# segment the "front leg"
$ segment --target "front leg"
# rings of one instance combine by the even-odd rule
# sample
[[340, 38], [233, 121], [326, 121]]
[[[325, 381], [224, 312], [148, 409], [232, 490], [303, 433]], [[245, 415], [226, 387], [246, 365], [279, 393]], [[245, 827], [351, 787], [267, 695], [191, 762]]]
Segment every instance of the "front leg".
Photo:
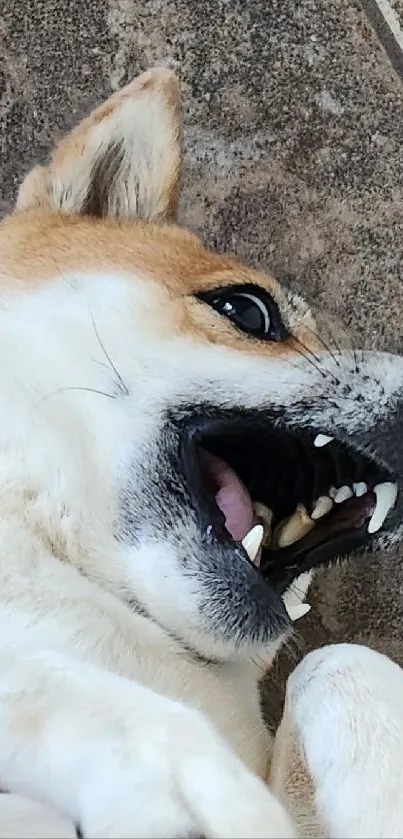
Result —
[[276, 737], [271, 774], [271, 786], [296, 820], [301, 836], [331, 839], [379, 839], [403, 836], [403, 670], [386, 657], [363, 646], [342, 644], [317, 650], [307, 655], [289, 678], [283, 719]]
[[47, 801], [79, 825], [84, 837], [186, 837], [190, 836], [223, 837], [293, 837], [293, 828], [282, 807], [261, 781], [250, 773], [201, 714], [142, 686], [98, 668], [46, 650], [8, 660], [3, 655], [0, 664], [0, 779], [7, 789]]

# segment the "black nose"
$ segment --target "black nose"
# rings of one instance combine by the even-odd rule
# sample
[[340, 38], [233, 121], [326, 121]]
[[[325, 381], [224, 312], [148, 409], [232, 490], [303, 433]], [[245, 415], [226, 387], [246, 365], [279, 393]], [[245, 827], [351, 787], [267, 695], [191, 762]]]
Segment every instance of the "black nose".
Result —
[[385, 475], [384, 480], [396, 482], [398, 493], [395, 505], [389, 512], [385, 525], [385, 529], [390, 532], [394, 531], [403, 523], [403, 400], [394, 404], [390, 412], [385, 418], [375, 419], [373, 426], [351, 436], [350, 442], [364, 453], [372, 458]]
[[364, 435], [367, 439], [366, 443], [369, 449], [373, 451], [374, 455], [377, 460], [382, 460], [385, 465], [396, 477], [399, 482], [403, 482], [403, 400], [394, 406], [390, 414], [383, 420], [376, 422], [375, 426]]

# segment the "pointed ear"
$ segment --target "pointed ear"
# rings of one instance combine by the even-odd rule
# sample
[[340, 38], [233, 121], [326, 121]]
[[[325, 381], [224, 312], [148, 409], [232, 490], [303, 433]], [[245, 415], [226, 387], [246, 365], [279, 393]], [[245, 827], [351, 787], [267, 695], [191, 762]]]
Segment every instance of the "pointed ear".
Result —
[[174, 74], [167, 69], [155, 68], [141, 75], [123, 89], [112, 96], [59, 143], [48, 167], [38, 166], [30, 172], [21, 186], [17, 201], [17, 209], [40, 208], [75, 214], [84, 214], [101, 217], [138, 218], [157, 221], [172, 219], [176, 214], [179, 195], [180, 160], [180, 117], [179, 84]]

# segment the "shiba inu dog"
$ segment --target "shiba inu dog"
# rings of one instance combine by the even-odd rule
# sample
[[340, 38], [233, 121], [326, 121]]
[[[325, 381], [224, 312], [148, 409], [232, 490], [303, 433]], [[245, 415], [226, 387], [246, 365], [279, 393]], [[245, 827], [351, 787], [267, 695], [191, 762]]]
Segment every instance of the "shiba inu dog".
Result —
[[341, 352], [328, 347], [307, 304], [266, 275], [208, 250], [194, 234], [176, 224], [180, 168], [179, 85], [170, 70], [148, 71], [112, 97], [58, 145], [49, 165], [36, 167], [22, 183], [15, 212], [0, 226], [0, 629], [0, 786], [0, 835], [114, 837], [184, 837], [398, 836], [403, 821], [394, 804], [402, 791], [403, 683], [402, 672], [383, 656], [349, 645], [321, 650], [305, 659], [290, 679], [284, 717], [274, 745], [260, 713], [259, 680], [295, 621], [310, 607], [302, 601], [314, 568], [337, 557], [390, 544], [401, 537], [403, 453], [398, 432], [403, 402], [403, 361], [387, 354]]

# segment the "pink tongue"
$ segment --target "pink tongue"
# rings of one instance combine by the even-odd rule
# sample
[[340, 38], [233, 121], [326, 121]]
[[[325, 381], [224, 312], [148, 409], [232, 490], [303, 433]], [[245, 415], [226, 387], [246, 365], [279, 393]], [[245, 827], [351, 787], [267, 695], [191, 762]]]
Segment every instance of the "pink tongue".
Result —
[[233, 539], [242, 541], [253, 525], [254, 517], [252, 502], [250, 495], [240, 478], [225, 461], [202, 449], [201, 454], [201, 462], [212, 482], [214, 488], [216, 504], [225, 516], [225, 526]]

